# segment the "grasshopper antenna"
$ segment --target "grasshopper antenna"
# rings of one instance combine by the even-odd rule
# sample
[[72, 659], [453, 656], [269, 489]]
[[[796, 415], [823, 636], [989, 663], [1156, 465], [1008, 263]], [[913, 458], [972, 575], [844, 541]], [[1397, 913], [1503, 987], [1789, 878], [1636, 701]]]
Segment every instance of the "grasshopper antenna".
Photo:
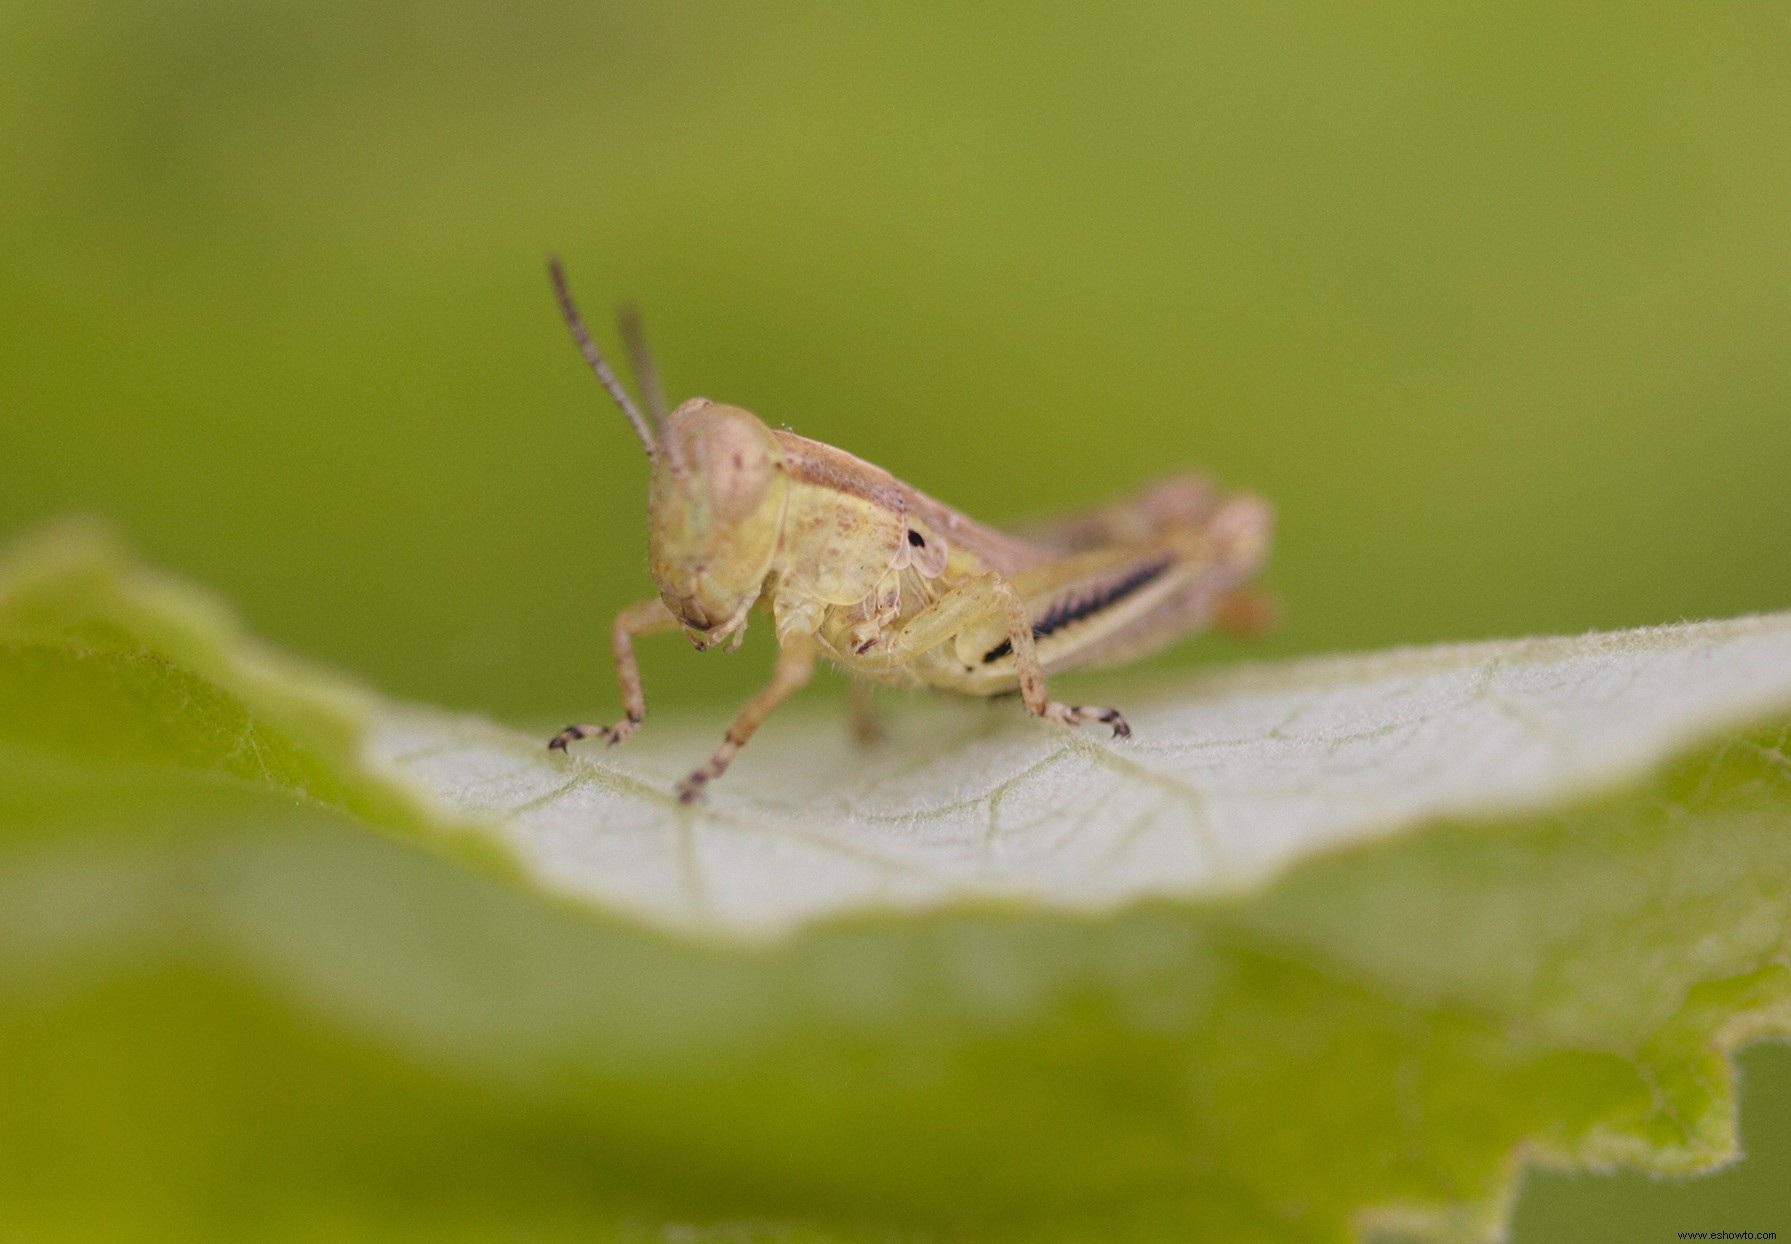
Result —
[[557, 256], [551, 256], [548, 263], [549, 271], [562, 314], [577, 345], [591, 369], [630, 422], [650, 458], [656, 457], [656, 445], [652, 430], [626, 390], [620, 383], [590, 338], [569, 289], [562, 264]]
[[656, 429], [663, 428], [667, 412], [665, 398], [653, 357], [647, 343], [638, 309], [632, 304], [626, 304], [618, 311], [618, 327], [635, 381]]

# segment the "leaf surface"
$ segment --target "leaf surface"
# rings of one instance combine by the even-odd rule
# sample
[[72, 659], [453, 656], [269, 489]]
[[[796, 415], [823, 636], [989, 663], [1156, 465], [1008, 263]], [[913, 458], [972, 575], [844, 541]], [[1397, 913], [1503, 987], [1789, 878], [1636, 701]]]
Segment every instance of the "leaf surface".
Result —
[[61, 1235], [106, 1234], [108, 1210], [170, 1236], [301, 1237], [339, 1225], [397, 1239], [518, 1230], [545, 1238], [836, 1239], [1150, 1238], [1335, 1240], [1366, 1230], [1471, 1240], [1496, 1234], [1521, 1157], [1695, 1171], [1732, 1155], [1735, 1105], [1727, 1051], [1743, 1039], [1791, 1031], [1791, 616], [1338, 658], [1092, 685], [1134, 723], [1129, 745], [1031, 723], [1011, 704], [888, 702], [889, 742], [857, 749], [830, 713], [792, 711], [769, 724], [702, 808], [678, 806], [670, 784], [705, 756], [725, 722], [656, 715], [626, 749], [550, 757], [536, 733], [386, 699], [256, 644], [211, 600], [139, 567], [93, 531], [60, 529], [19, 546], [0, 572], [0, 1045], [12, 1110], [0, 1125], [0, 1165], [33, 1177], [0, 1199], [17, 1222]]

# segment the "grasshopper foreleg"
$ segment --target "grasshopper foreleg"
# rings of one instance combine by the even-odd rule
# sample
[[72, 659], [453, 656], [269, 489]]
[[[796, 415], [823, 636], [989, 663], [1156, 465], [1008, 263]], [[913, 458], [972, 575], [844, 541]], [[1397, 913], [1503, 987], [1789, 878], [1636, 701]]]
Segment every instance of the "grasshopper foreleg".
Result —
[[798, 633], [784, 638], [770, 683], [749, 701], [728, 728], [721, 743], [708, 762], [677, 785], [680, 802], [690, 803], [698, 798], [707, 784], [722, 775], [734, 757], [768, 716], [785, 700], [809, 681], [815, 662], [815, 645], [811, 635]]
[[1004, 624], [1022, 700], [1029, 712], [1046, 719], [1072, 725], [1090, 719], [1109, 725], [1115, 737], [1130, 737], [1130, 727], [1118, 711], [1108, 707], [1070, 705], [1049, 699], [1046, 692], [1044, 672], [1037, 655], [1032, 624], [1024, 598], [1007, 579], [993, 571], [959, 583], [926, 609], [912, 618], [889, 640], [889, 660], [902, 664], [972, 628], [987, 624], [994, 617]]
[[678, 623], [660, 599], [656, 597], [627, 607], [617, 615], [611, 631], [612, 648], [625, 715], [622, 720], [611, 726], [572, 724], [561, 731], [548, 742], [548, 749], [564, 753], [571, 742], [601, 736], [611, 747], [619, 744], [637, 729], [644, 718], [645, 702], [632, 643], [633, 636], [658, 633], [678, 629]]

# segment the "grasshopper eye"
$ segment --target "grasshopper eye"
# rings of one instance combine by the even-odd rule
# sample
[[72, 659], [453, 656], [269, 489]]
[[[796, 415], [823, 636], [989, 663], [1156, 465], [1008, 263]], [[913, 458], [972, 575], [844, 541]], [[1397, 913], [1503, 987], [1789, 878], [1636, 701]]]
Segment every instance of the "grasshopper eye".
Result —
[[907, 533], [907, 540], [910, 546], [917, 548], [924, 548], [926, 543], [923, 537], [916, 531], [910, 529]]
[[778, 469], [757, 429], [743, 420], [719, 420], [710, 426], [705, 451], [707, 485], [714, 514], [724, 521], [737, 521], [754, 513], [764, 502]]

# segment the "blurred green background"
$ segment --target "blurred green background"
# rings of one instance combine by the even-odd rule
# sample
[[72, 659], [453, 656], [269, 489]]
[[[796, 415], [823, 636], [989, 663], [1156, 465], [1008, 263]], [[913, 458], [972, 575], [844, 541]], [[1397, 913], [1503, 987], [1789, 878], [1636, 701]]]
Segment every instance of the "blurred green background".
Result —
[[[151, 557], [220, 588], [259, 632], [392, 691], [540, 726], [614, 707], [603, 636], [616, 607], [645, 595], [642, 455], [569, 346], [546, 289], [543, 256], [562, 252], [592, 319], [625, 297], [641, 302], [672, 396], [703, 392], [859, 453], [976, 516], [999, 519], [1098, 499], [1193, 463], [1276, 501], [1282, 526], [1271, 581], [1286, 614], [1265, 655], [1642, 624], [1790, 606], [1791, 11], [1781, 4], [1495, 6], [641, 5], [72, 2], [0, 5], [0, 537], [69, 507], [108, 514]], [[644, 652], [649, 693], [662, 705], [739, 694], [764, 675], [763, 635], [733, 662], [667, 642]], [[1520, 1221], [1519, 1240], [1567, 1237], [1560, 1223]], [[1215, 642], [1164, 659], [1232, 657]]]

